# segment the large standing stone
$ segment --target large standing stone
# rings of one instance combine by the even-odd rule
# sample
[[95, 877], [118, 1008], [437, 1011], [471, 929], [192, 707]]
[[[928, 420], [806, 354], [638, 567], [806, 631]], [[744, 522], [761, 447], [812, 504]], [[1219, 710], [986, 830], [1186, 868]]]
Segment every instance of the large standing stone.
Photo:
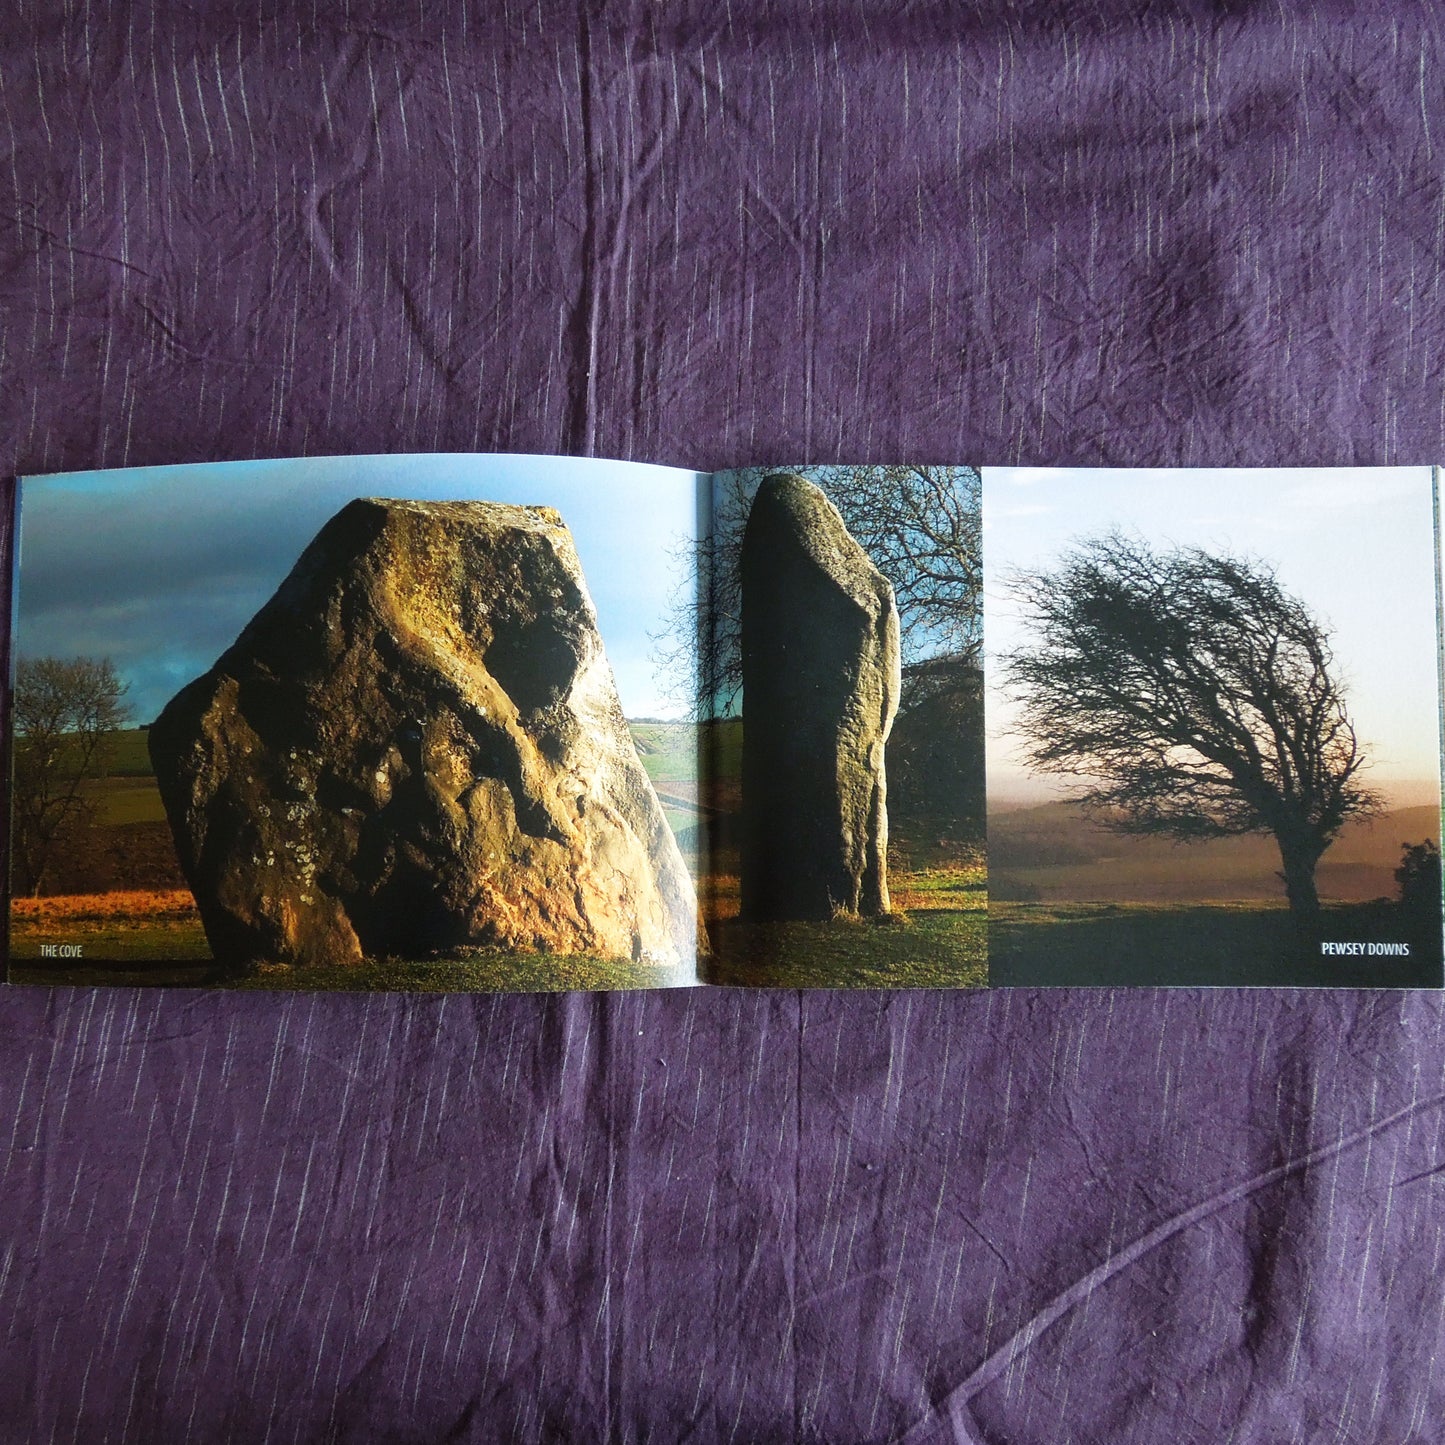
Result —
[[753, 502], [742, 545], [743, 793], [742, 914], [751, 921], [824, 919], [841, 914], [877, 915], [889, 912], [884, 753], [900, 690], [899, 626], [892, 588], [848, 531], [837, 511], [817, 487], [797, 476], [775, 474], [764, 479]]
[[233, 967], [268, 961], [315, 965], [488, 946], [521, 951], [596, 953], [673, 966], [693, 958], [698, 927], [691, 881], [628, 732], [570, 532], [550, 508], [367, 499], [352, 502], [325, 525], [280, 588], [208, 673], [179, 692], [150, 730], [150, 750], [167, 813], [215, 958]]

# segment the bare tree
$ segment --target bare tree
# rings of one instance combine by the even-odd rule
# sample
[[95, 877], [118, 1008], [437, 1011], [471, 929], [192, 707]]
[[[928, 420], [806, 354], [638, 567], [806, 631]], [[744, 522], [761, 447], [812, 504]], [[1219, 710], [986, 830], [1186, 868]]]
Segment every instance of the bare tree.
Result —
[[126, 689], [109, 659], [41, 657], [18, 662], [14, 699], [13, 824], [13, 879], [16, 892], [38, 894], [59, 850], [95, 819], [95, 803], [83, 788], [87, 779], [104, 775], [118, 732], [128, 716], [123, 700]]
[[1020, 730], [1029, 741], [1025, 757], [1036, 770], [1078, 777], [1076, 796], [1099, 821], [1119, 831], [1192, 840], [1250, 833], [1272, 834], [1279, 849], [1288, 902], [1299, 924], [1313, 928], [1319, 912], [1315, 865], [1347, 819], [1378, 810], [1379, 797], [1358, 780], [1365, 761], [1335, 672], [1328, 631], [1301, 600], [1285, 591], [1266, 562], [1185, 547], [1155, 553], [1144, 542], [1114, 534], [1081, 541], [1056, 569], [1019, 575], [1014, 589], [1037, 640], [1004, 658], [1006, 680], [1022, 706]]
[[[899, 609], [904, 662], [945, 652], [971, 662], [977, 658], [982, 640], [981, 484], [978, 471], [968, 467], [896, 466], [831, 466], [801, 469], [833, 501], [848, 528], [892, 584]], [[711, 533], [694, 544], [688, 590], [676, 600], [666, 633], [660, 639], [663, 664], [691, 692], [703, 714], [726, 712], [736, 701], [741, 688], [741, 609], [739, 562], [742, 536], [756, 486], [771, 469], [754, 468], [719, 474], [714, 484]]]

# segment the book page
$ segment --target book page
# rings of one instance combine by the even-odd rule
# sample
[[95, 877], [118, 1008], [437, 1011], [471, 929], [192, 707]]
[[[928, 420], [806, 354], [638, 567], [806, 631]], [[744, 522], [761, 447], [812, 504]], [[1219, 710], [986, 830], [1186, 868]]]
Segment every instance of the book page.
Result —
[[967, 466], [900, 465], [757, 468], [716, 474], [706, 560], [708, 636], [700, 656], [708, 846], [700, 897], [712, 946], [703, 969], [708, 982], [785, 987], [972, 987], [986, 983], [988, 873], [984, 829], [983, 548], [980, 474]]
[[989, 584], [986, 590], [990, 975], [993, 983], [1437, 987], [1441, 984], [1440, 787], [1440, 647], [1436, 600], [1437, 521], [1431, 468], [1164, 470], [984, 468]]
[[834, 466], [720, 472], [713, 483], [713, 530], [702, 546], [711, 631], [700, 654], [707, 837], [700, 896], [712, 948], [703, 968], [709, 982], [786, 986], [1108, 985], [1438, 987], [1442, 979], [1440, 666], [1437, 477], [1431, 468], [1200, 470]]
[[11, 982], [223, 985], [296, 989], [600, 989], [685, 986], [697, 982], [698, 775], [690, 674], [691, 638], [677, 638], [664, 668], [656, 648], [686, 590], [709, 479], [686, 470], [594, 460], [511, 456], [424, 455], [320, 458], [150, 468], [22, 479], [16, 616], [9, 973]]
[[11, 981], [303, 988], [542, 989], [683, 986], [878, 987], [1085, 984], [1438, 986], [1441, 980], [1439, 547], [1436, 476], [1430, 468], [1182, 471], [908, 466], [753, 468], [707, 476], [652, 466], [549, 458], [416, 456], [216, 464], [24, 479], [21, 491], [8, 956]]

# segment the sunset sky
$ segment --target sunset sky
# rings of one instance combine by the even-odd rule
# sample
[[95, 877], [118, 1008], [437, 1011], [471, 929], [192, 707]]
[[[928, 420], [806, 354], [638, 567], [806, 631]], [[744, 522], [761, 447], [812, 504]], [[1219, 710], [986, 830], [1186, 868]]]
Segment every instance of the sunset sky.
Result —
[[1139, 536], [1157, 549], [1186, 544], [1254, 556], [1273, 564], [1283, 587], [1303, 599], [1328, 627], [1354, 725], [1372, 760], [1366, 780], [1400, 806], [1439, 798], [1438, 646], [1431, 471], [1427, 468], [1223, 470], [984, 468], [985, 637], [988, 683], [988, 785], [991, 805], [1043, 801], [1067, 791], [1061, 779], [1028, 777], [1017, 760], [1013, 708], [1000, 691], [993, 660], [1027, 640], [1006, 582], [1011, 570], [1051, 569], [1073, 542], [1116, 529]]

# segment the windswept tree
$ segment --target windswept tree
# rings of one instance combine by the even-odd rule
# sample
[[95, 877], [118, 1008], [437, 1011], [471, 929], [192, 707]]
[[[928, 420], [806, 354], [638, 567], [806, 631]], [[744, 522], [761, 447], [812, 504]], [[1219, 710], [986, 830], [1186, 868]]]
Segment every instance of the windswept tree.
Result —
[[[893, 586], [899, 613], [904, 662], [946, 653], [967, 664], [976, 661], [982, 640], [981, 485], [978, 470], [967, 467], [902, 466], [833, 466], [805, 471], [837, 508], [849, 530]], [[753, 468], [719, 475], [714, 488], [710, 534], [696, 542], [687, 592], [677, 600], [663, 642], [663, 659], [683, 687], [697, 690], [696, 700], [703, 713], [724, 713], [736, 703], [741, 687], [741, 600], [739, 563], [743, 533], [754, 493], [766, 470]]]
[[1082, 541], [1052, 570], [1021, 574], [1013, 585], [1035, 640], [1004, 659], [1006, 681], [1020, 705], [1027, 762], [1033, 769], [1077, 778], [1076, 797], [1098, 821], [1120, 832], [1161, 835], [1186, 842], [1249, 833], [1271, 834], [1278, 845], [1289, 906], [1302, 929], [1318, 923], [1317, 862], [1348, 819], [1378, 810], [1379, 798], [1359, 780], [1365, 758], [1348, 713], [1325, 628], [1300, 599], [1285, 591], [1266, 562], [1186, 547], [1156, 552], [1140, 541], [1116, 533]]
[[21, 660], [17, 667], [13, 708], [14, 736], [12, 804], [13, 883], [16, 893], [38, 894], [61, 849], [68, 845], [95, 820], [95, 803], [84, 787], [88, 779], [103, 776], [127, 713], [123, 700], [126, 689], [109, 659], [41, 657]]

